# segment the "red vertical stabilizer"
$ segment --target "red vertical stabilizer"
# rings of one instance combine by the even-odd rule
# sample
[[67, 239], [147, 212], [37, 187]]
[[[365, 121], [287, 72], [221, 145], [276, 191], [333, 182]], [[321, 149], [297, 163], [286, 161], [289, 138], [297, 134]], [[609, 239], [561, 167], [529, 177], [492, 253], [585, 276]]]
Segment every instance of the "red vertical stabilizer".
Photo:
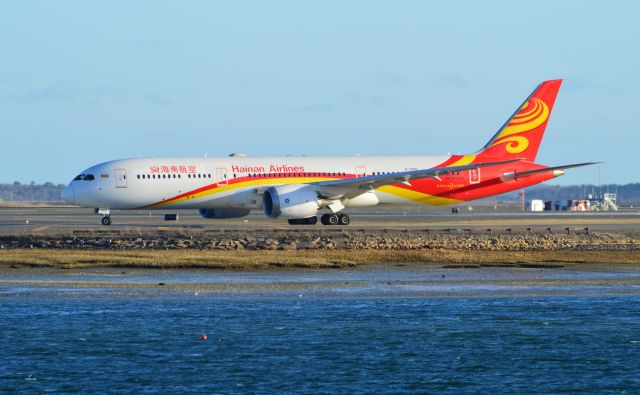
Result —
[[558, 92], [562, 81], [559, 79], [546, 81], [540, 84], [485, 146], [477, 154], [476, 162], [496, 161], [520, 158], [529, 161], [534, 162]]

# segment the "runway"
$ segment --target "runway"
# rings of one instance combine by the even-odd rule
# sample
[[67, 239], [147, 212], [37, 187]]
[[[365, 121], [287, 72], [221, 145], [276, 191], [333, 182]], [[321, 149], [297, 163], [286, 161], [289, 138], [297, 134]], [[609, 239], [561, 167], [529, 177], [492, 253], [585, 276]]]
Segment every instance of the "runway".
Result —
[[[559, 213], [469, 212], [461, 210], [459, 214], [451, 214], [449, 208], [418, 209], [414, 208], [382, 207], [348, 210], [353, 222], [349, 226], [290, 225], [284, 220], [275, 220], [265, 217], [261, 212], [255, 212], [246, 217], [237, 219], [213, 220], [200, 217], [196, 210], [152, 211], [146, 210], [112, 211], [112, 225], [104, 226], [99, 223], [100, 218], [92, 209], [63, 206], [45, 207], [0, 207], [0, 234], [41, 234], [101, 231], [142, 231], [190, 229], [248, 231], [344, 231], [407, 231], [516, 233], [525, 232], [568, 232], [603, 232], [640, 233], [640, 211], [577, 213]], [[179, 221], [165, 221], [163, 216], [168, 213], [178, 213]]]

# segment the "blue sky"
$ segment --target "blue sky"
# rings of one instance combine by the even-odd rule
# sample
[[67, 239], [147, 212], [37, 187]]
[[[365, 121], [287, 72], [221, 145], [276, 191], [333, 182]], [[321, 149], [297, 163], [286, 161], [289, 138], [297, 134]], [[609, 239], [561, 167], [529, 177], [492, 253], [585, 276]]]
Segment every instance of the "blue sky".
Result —
[[[355, 153], [381, 155], [470, 153], [482, 146], [540, 81], [553, 78], [565, 78], [537, 162], [549, 165], [601, 160], [602, 183], [640, 182], [634, 160], [640, 140], [637, 119], [640, 82], [639, 2], [526, 2], [328, 1], [324, 2], [208, 1], [197, 2], [127, 1], [96, 2], [76, 1], [24, 1], [0, 3], [0, 134], [2, 138], [0, 182], [65, 182], [92, 164], [122, 157], [226, 155], [238, 151], [257, 156], [294, 154], [335, 155]], [[598, 168], [575, 169], [553, 183], [570, 184], [598, 182]]]

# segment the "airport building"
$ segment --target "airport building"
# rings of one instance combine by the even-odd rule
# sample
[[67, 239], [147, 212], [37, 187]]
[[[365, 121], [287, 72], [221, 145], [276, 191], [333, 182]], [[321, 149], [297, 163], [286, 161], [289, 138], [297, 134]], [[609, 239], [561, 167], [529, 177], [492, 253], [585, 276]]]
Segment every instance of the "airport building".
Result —
[[617, 198], [616, 193], [605, 193], [599, 197], [589, 194], [583, 199], [571, 200], [573, 199], [563, 200], [544, 201], [539, 199], [530, 200], [530, 212], [555, 211], [582, 212], [597, 211], [618, 211], [618, 206], [616, 202]]

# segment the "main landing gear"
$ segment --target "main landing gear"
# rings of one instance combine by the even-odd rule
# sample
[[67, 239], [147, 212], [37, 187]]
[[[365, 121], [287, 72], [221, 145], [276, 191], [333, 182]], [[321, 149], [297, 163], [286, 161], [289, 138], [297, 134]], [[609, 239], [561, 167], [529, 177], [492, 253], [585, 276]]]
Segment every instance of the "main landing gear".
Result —
[[312, 217], [299, 219], [290, 219], [289, 218], [288, 223], [292, 225], [312, 225], [316, 224], [318, 220], [316, 216]]
[[101, 224], [106, 226], [111, 225], [111, 221], [110, 216], [104, 216], [101, 220]]
[[347, 214], [337, 213], [332, 213], [330, 214], [326, 214], [322, 215], [320, 220], [323, 225], [350, 225], [350, 218]]
[[332, 213], [330, 214], [326, 214], [322, 215], [321, 219], [321, 223], [325, 225], [350, 225], [350, 218], [347, 214], [339, 213]]
[[[328, 213], [320, 216], [320, 222], [324, 225], [350, 225], [350, 218], [347, 214], [337, 213]], [[316, 216], [312, 217], [299, 219], [288, 219], [289, 224], [294, 225], [313, 225], [317, 223], [318, 219]]]

